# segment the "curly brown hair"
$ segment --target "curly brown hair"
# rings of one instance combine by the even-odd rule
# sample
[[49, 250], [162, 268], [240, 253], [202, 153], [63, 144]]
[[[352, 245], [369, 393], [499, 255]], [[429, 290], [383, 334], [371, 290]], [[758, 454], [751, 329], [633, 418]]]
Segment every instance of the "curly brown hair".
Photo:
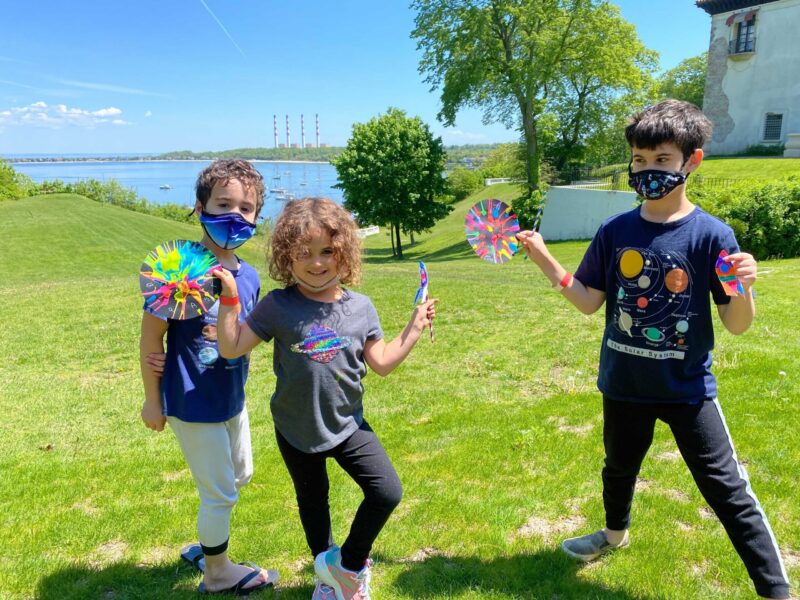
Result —
[[270, 277], [286, 285], [296, 283], [291, 271], [292, 262], [297, 259], [311, 239], [311, 231], [315, 229], [325, 230], [330, 235], [335, 258], [337, 262], [341, 283], [348, 285], [357, 285], [361, 278], [361, 245], [355, 221], [345, 209], [328, 198], [310, 197], [288, 202], [276, 221], [271, 239], [271, 246], [268, 250], [268, 266]]
[[254, 191], [256, 196], [256, 216], [264, 205], [265, 189], [262, 176], [249, 161], [238, 159], [217, 159], [200, 172], [195, 185], [196, 197], [204, 209], [214, 187], [218, 182], [225, 186], [231, 180], [238, 180], [247, 191]]

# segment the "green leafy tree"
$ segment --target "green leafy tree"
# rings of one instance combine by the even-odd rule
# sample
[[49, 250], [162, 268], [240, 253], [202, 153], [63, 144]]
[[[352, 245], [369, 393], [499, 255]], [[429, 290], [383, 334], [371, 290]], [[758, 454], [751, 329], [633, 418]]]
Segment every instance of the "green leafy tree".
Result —
[[27, 196], [33, 191], [35, 186], [30, 178], [23, 174], [16, 171], [13, 167], [0, 159], [0, 200], [17, 199]]
[[[590, 12], [584, 25], [585, 31], [575, 42], [573, 59], [581, 68], [566, 70], [553, 89], [548, 102], [548, 109], [556, 118], [555, 141], [543, 153], [555, 169], [560, 171], [570, 165], [586, 164], [586, 142], [618, 117], [620, 107], [626, 117], [645, 103], [630, 103], [652, 91], [654, 80], [652, 76], [657, 64], [658, 54], [644, 46], [637, 36], [635, 27], [620, 17], [617, 6], [609, 5]], [[624, 97], [629, 104], [620, 106], [617, 101]]]
[[[616, 37], [611, 29], [627, 25], [616, 8], [605, 0], [414, 0], [411, 6], [417, 10], [413, 35], [423, 53], [419, 68], [433, 88], [441, 88], [439, 119], [451, 126], [459, 109], [470, 106], [484, 109], [485, 122], [497, 121], [520, 130], [525, 145], [528, 198], [519, 203], [526, 210], [535, 206], [540, 186], [540, 168], [541, 152], [537, 124], [542, 115], [546, 113], [551, 96], [568, 76], [597, 69], [588, 61], [594, 60], [594, 51], [603, 53], [607, 37]], [[531, 217], [518, 210], [521, 220], [530, 222]], [[626, 53], [620, 60], [629, 60]]]
[[659, 93], [661, 98], [672, 98], [691, 102], [702, 109], [703, 103], [709, 53], [705, 52], [700, 55], [684, 60], [675, 67], [665, 72], [659, 79]]
[[426, 124], [419, 117], [409, 118], [405, 112], [391, 107], [387, 113], [364, 123], [354, 125], [352, 135], [345, 149], [332, 163], [336, 168], [339, 182], [336, 186], [343, 190], [346, 208], [354, 212], [362, 224], [373, 224], [391, 227], [394, 255], [402, 257], [401, 231], [412, 234], [428, 230], [453, 209], [436, 198], [446, 191], [446, 181], [443, 176], [445, 154], [440, 137], [434, 138]]
[[483, 187], [483, 179], [479, 172], [467, 169], [463, 167], [457, 167], [447, 175], [447, 179], [448, 189], [456, 201], [464, 199], [473, 192]]
[[526, 170], [525, 157], [525, 147], [518, 143], [507, 143], [496, 146], [489, 154], [480, 166], [480, 172], [484, 178], [500, 178], [525, 179]]

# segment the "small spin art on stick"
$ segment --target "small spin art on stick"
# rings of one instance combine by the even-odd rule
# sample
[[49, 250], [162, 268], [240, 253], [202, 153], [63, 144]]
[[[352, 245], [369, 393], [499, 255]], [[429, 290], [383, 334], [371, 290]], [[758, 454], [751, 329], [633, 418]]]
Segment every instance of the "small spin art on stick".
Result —
[[477, 203], [470, 208], [465, 218], [465, 230], [467, 241], [479, 257], [495, 264], [501, 264], [510, 260], [517, 253], [518, 242], [515, 236], [521, 229], [516, 215], [506, 203], [492, 198]]
[[[422, 261], [419, 261], [420, 282], [420, 286], [416, 294], [413, 304], [415, 306], [421, 302], [425, 302], [429, 299], [428, 288], [428, 276], [426, 267]], [[431, 342], [434, 342], [434, 333], [432, 319], [429, 325], [430, 337]]]
[[186, 240], [174, 240], [162, 244], [151, 250], [140, 267], [140, 291], [145, 300], [145, 307], [158, 317], [181, 320], [198, 317], [209, 310], [215, 303], [221, 291], [221, 282], [208, 271], [220, 265], [213, 254], [200, 243]]
[[724, 260], [729, 254], [725, 249], [722, 249], [716, 261], [715, 270], [718, 277], [726, 294], [733, 297], [738, 296], [744, 296], [744, 290], [741, 281], [737, 278], [735, 266]]

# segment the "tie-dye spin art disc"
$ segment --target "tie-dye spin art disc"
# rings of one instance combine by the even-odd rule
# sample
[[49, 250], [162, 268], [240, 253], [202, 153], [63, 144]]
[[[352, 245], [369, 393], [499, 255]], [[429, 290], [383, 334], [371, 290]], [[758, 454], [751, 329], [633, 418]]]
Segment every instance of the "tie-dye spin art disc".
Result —
[[470, 208], [465, 218], [465, 230], [467, 241], [479, 257], [495, 264], [500, 264], [509, 261], [517, 251], [518, 243], [515, 236], [520, 230], [518, 219], [509, 206], [500, 200], [488, 199], [477, 203]]
[[218, 279], [209, 274], [209, 270], [219, 265], [214, 254], [200, 243], [186, 240], [174, 240], [159, 245], [148, 254], [140, 268], [140, 287], [147, 309], [162, 318], [182, 320], [199, 317], [213, 306], [217, 299], [221, 290], [221, 285]]

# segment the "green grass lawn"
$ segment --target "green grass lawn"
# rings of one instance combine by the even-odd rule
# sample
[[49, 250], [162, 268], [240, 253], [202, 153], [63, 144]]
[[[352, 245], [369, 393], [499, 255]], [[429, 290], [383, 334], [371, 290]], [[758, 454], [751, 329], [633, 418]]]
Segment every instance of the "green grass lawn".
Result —
[[756, 158], [744, 157], [740, 158], [706, 157], [694, 174], [709, 178], [738, 179], [776, 179], [791, 175], [800, 175], [800, 158], [784, 158], [780, 157], [764, 158]]
[[[712, 156], [705, 158], [698, 169], [694, 172], [693, 177], [700, 175], [705, 178], [738, 179], [778, 179], [792, 175], [800, 175], [800, 158], [766, 157], [762, 158], [744, 157], [716, 157]], [[596, 170], [599, 174], [606, 175], [614, 171], [627, 171], [627, 163], [621, 163], [617, 165], [610, 165]], [[621, 185], [626, 184], [626, 178], [622, 177]], [[691, 188], [691, 177], [688, 184]]]
[[[406, 261], [392, 260], [385, 233], [367, 239], [363, 291], [373, 299], [388, 337], [396, 335], [407, 321], [418, 284], [417, 257], [427, 261], [432, 295], [440, 299], [434, 345], [424, 336], [408, 360], [385, 380], [371, 373], [365, 380], [365, 414], [394, 460], [406, 494], [375, 546], [374, 599], [618, 599], [753, 598], [750, 581], [718, 521], [710, 516], [665, 426], [660, 426], [643, 469], [633, 511], [632, 547], [582, 569], [560, 553], [557, 544], [565, 536], [590, 532], [602, 525], [600, 470], [603, 458], [600, 396], [595, 388], [603, 316], [582, 316], [554, 292], [532, 264], [519, 258], [498, 267], [475, 258], [462, 236], [466, 206], [479, 197], [511, 197], [514, 188], [495, 186], [456, 205], [453, 213], [406, 250]], [[0, 599], [81, 599], [195, 598], [199, 576], [179, 561], [178, 548], [195, 539], [196, 495], [189, 472], [171, 431], [156, 434], [141, 425], [138, 340], [141, 306], [136, 272], [146, 253], [163, 239], [199, 238], [199, 228], [105, 206], [76, 196], [60, 195], [0, 203], [0, 366], [3, 451], [0, 460]], [[800, 418], [800, 346], [797, 319], [800, 259], [764, 262], [757, 287], [759, 314], [750, 332], [737, 338], [718, 328], [715, 360], [721, 399], [738, 451], [784, 551], [790, 577], [800, 576], [800, 443], [794, 435]], [[234, 513], [231, 556], [281, 570], [282, 582], [275, 595], [286, 600], [311, 598], [313, 574], [288, 475], [276, 448], [267, 402], [274, 386], [270, 345], [255, 349], [248, 390], [256, 470]], [[358, 488], [332, 465], [332, 515], [337, 541], [342, 542], [360, 497]], [[587, 242], [554, 243], [551, 250], [570, 270], [576, 268]], [[241, 255], [259, 268], [265, 289], [270, 287], [257, 239], [244, 248]]]

